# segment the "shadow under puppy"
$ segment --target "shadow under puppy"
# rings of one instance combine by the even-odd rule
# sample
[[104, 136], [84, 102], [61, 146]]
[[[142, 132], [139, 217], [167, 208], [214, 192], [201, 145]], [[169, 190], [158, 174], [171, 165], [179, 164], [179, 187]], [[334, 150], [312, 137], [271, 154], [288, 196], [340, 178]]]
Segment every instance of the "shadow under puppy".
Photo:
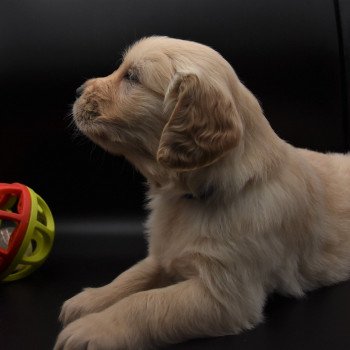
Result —
[[121, 66], [109, 76], [88, 80], [83, 86], [73, 109], [74, 121], [81, 132], [110, 153], [126, 157], [147, 179], [150, 215], [146, 224], [149, 247], [148, 257], [129, 269], [109, 284], [100, 288], [87, 289], [64, 303], [60, 317], [65, 327], [58, 337], [55, 349], [148, 349], [197, 337], [235, 334], [262, 322], [264, 304], [268, 294], [274, 291], [298, 297], [315, 288], [348, 279], [350, 270], [350, 156], [336, 154], [328, 155], [295, 148], [279, 138], [271, 128], [254, 96], [239, 80], [228, 62], [212, 49], [197, 43], [162, 37], [150, 37], [139, 41], [126, 52]]

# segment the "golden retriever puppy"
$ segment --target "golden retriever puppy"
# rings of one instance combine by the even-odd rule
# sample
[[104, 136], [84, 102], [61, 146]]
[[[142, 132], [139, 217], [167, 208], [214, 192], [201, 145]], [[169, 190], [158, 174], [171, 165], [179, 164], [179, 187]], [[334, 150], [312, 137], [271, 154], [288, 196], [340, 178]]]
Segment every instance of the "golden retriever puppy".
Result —
[[315, 288], [345, 280], [350, 275], [350, 156], [336, 154], [322, 154], [293, 147], [279, 138], [269, 125], [256, 98], [239, 80], [228, 62], [212, 49], [197, 43], [162, 37], [151, 37], [139, 41], [128, 50], [120, 67], [109, 76], [88, 80], [83, 86], [73, 109], [74, 121], [81, 132], [110, 153], [126, 157], [147, 179], [150, 214], [146, 225], [149, 248], [149, 255], [109, 284], [100, 288], [87, 289], [64, 303], [60, 317], [65, 327], [58, 337], [55, 349], [148, 349], [197, 337], [230, 335], [252, 328], [263, 320], [263, 308], [267, 295], [274, 291], [298, 297]]

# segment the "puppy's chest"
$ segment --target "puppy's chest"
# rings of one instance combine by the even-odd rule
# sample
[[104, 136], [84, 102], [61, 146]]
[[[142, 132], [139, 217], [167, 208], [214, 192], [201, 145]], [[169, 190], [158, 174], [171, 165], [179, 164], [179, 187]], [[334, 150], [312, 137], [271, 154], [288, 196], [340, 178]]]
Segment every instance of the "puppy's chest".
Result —
[[181, 200], [173, 202], [159, 200], [153, 203], [154, 207], [149, 217], [147, 224], [149, 247], [149, 253], [157, 258], [161, 262], [168, 265], [177, 260], [184, 255], [191, 251], [196, 244], [196, 241], [201, 235], [208, 219], [208, 215], [195, 203], [192, 204], [191, 200]]
[[196, 223], [191, 223], [190, 220], [183, 215], [178, 214], [176, 217], [163, 217], [162, 220], [155, 220], [150, 217], [149, 226], [149, 245], [150, 253], [159, 256], [165, 255], [169, 257], [172, 256], [176, 256], [182, 252], [187, 247], [191, 246], [193, 238], [197, 236], [199, 228], [198, 228]]

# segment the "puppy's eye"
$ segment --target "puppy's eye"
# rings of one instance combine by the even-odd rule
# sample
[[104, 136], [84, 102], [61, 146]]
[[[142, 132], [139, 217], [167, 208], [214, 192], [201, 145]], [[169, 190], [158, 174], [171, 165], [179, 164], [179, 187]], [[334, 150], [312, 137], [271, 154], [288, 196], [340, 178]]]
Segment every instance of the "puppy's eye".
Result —
[[129, 69], [124, 76], [124, 79], [132, 83], [138, 83], [140, 82], [138, 77], [135, 71]]

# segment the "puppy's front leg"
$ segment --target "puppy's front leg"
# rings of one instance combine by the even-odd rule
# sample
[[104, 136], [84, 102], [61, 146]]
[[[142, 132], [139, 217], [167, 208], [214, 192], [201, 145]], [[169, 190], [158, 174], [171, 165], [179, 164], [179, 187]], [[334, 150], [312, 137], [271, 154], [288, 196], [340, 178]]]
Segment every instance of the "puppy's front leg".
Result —
[[214, 298], [199, 279], [191, 279], [167, 287], [136, 293], [124, 299], [99, 313], [91, 314], [76, 321], [67, 326], [58, 337], [55, 350], [97, 349], [102, 350], [150, 349], [166, 344], [180, 342], [191, 338], [205, 336], [216, 336], [235, 333], [242, 328], [241, 319], [242, 315], [232, 316], [231, 310], [235, 309], [235, 305], [223, 305]]
[[134, 293], [152, 288], [159, 285], [162, 275], [160, 267], [152, 257], [147, 257], [120, 275], [111, 283], [105, 286], [98, 288], [87, 288], [87, 289], [68, 300], [64, 303], [59, 317], [61, 322], [65, 325], [81, 317], [93, 312], [99, 312], [122, 299]]

